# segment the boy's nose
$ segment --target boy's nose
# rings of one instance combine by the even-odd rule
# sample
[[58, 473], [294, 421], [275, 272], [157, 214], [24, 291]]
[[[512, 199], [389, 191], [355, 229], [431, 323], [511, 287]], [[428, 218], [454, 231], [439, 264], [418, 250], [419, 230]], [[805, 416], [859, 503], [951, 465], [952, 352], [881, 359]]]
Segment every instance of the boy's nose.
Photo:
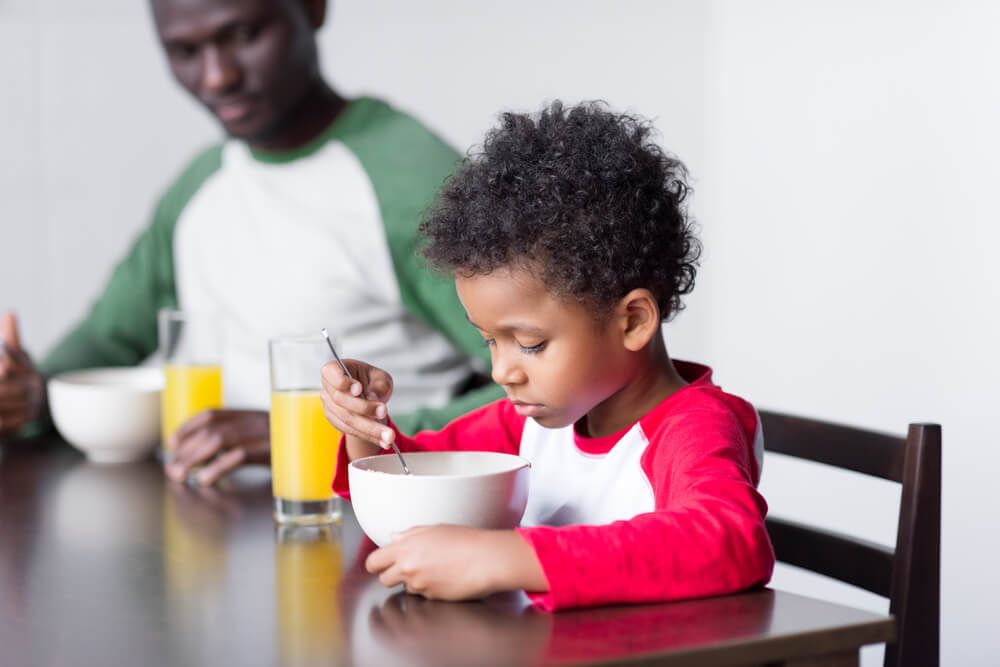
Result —
[[506, 386], [522, 384], [526, 381], [526, 376], [523, 371], [515, 364], [510, 363], [505, 360], [499, 355], [495, 355], [493, 361], [491, 374], [494, 381], [501, 386]]

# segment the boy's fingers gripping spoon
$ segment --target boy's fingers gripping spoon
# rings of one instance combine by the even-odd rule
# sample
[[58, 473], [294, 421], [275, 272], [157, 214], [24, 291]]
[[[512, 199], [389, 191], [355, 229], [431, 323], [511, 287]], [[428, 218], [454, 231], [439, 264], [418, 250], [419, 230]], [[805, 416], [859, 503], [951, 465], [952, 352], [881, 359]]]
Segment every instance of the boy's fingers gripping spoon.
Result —
[[[325, 327], [321, 331], [335, 359], [338, 363], [346, 376], [353, 381], [355, 380], [338, 354], [327, 332]], [[391, 444], [394, 451], [399, 460], [405, 474], [411, 474], [409, 470], [394, 439]]]

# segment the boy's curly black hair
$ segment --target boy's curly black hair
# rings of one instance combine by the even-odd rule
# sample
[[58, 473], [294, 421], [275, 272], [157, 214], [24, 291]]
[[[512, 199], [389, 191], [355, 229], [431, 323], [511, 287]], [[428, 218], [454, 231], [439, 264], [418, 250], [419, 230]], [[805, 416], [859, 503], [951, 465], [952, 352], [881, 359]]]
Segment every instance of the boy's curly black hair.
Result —
[[651, 124], [634, 116], [612, 112], [601, 102], [589, 102], [567, 108], [558, 100], [536, 115], [502, 113], [500, 125], [488, 133], [480, 151], [470, 153], [459, 170], [445, 185], [436, 204], [419, 228], [429, 242], [423, 253], [435, 268], [465, 275], [483, 274], [511, 265], [535, 271], [557, 297], [582, 302], [601, 316], [633, 288], [647, 288], [653, 293], [665, 321], [682, 309], [681, 297], [692, 290], [701, 248], [683, 202], [689, 192], [685, 165], [653, 143]]

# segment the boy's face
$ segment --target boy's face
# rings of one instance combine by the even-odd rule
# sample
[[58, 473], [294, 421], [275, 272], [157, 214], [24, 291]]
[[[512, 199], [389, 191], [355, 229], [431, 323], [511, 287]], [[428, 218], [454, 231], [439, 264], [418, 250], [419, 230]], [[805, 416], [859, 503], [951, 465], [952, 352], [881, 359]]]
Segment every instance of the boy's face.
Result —
[[[153, 0], [152, 5], [156, 27], [175, 79], [218, 118], [229, 135], [248, 140], [268, 138], [280, 129], [292, 109], [318, 77], [318, 62], [314, 34], [316, 17], [322, 16], [323, 2], [296, 0]], [[310, 16], [307, 7], [316, 9]]]
[[557, 428], [573, 424], [624, 386], [629, 362], [620, 331], [611, 322], [599, 323], [585, 306], [556, 300], [540, 280], [526, 270], [500, 269], [489, 274], [456, 278], [456, 287], [469, 319], [483, 336], [492, 351], [492, 378], [503, 387], [519, 414], [534, 418], [542, 427]]

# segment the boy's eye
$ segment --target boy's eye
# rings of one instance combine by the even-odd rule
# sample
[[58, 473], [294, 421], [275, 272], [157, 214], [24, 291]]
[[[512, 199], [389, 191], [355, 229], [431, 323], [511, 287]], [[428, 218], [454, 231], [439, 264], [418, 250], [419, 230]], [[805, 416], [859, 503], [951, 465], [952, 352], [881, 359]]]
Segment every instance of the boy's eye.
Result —
[[545, 349], [547, 343], [544, 341], [532, 346], [526, 346], [519, 343], [522, 352], [529, 354], [535, 354], [539, 353]]
[[483, 342], [485, 346], [490, 347], [492, 347], [496, 345], [496, 343], [495, 339], [491, 338], [485, 338]]

